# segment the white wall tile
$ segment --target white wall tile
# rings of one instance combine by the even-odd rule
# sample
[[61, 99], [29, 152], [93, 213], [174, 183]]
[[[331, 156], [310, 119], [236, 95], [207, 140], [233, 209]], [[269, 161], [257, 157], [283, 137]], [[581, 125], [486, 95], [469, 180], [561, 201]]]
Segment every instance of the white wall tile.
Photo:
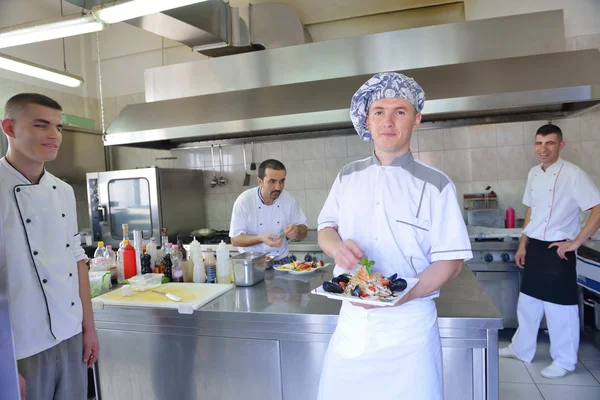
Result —
[[527, 176], [527, 170], [525, 164], [525, 158], [524, 149], [522, 145], [518, 146], [511, 146], [497, 147], [498, 167], [498, 179], [522, 179]]
[[469, 134], [470, 146], [471, 148], [490, 147], [494, 147], [497, 145], [496, 130], [496, 125], [492, 124], [487, 125], [478, 125], [469, 127]]
[[591, 175], [595, 176], [600, 175], [600, 141], [589, 141], [587, 142], [582, 142], [582, 162], [581, 166], [584, 171]]
[[371, 144], [362, 140], [358, 135], [350, 136], [347, 138], [348, 154], [349, 157], [361, 157], [363, 158], [369, 156], [371, 153]]
[[[478, 148], [470, 150], [471, 165], [472, 171], [472, 179], [475, 181], [480, 180], [484, 181], [491, 180], [496, 180], [498, 177], [498, 156], [495, 148]], [[494, 141], [495, 139], [495, 131], [494, 133]]]
[[533, 144], [535, 140], [535, 136], [538, 129], [542, 126], [549, 123], [547, 120], [539, 120], [535, 121], [528, 121], [523, 123], [524, 131], [524, 145]]
[[306, 160], [323, 159], [325, 156], [325, 142], [324, 138], [316, 138], [314, 139], [307, 139], [303, 140], [303, 158]]
[[496, 133], [498, 146], [508, 146], [523, 145], [523, 123], [505, 123], [503, 124], [498, 124]]
[[301, 209], [305, 212], [306, 204], [306, 200], [305, 202], [306, 196], [306, 192], [303, 190], [287, 190], [286, 186], [286, 191], [297, 201]]
[[600, 34], [587, 34], [575, 36], [576, 48], [578, 50], [592, 49], [596, 49], [600, 48]]
[[535, 151], [533, 145], [533, 141], [532, 144], [525, 144], [523, 147], [524, 154], [525, 160], [525, 167], [528, 173], [531, 168], [539, 164], [540, 164], [539, 158], [538, 157]]
[[464, 209], [464, 203], [463, 198], [464, 194], [473, 192], [472, 191], [472, 186], [471, 182], [453, 182], [456, 188], [457, 196], [457, 198], [461, 211], [462, 209], [463, 215], [466, 221], [466, 212]]
[[345, 156], [344, 158], [326, 158], [326, 187], [329, 188], [332, 186], [337, 176], [343, 167], [348, 164], [348, 160]]
[[426, 152], [430, 151], [443, 150], [444, 146], [444, 137], [442, 129], [437, 129], [433, 130], [424, 130], [420, 131], [418, 137], [419, 147], [419, 152]]
[[286, 162], [286, 171], [287, 169], [285, 189], [290, 190], [305, 190], [305, 180], [304, 161], [298, 160]]
[[448, 150], [461, 149], [465, 149], [470, 148], [470, 142], [469, 127], [452, 127], [454, 128], [445, 129], [443, 130], [444, 142], [444, 149]]
[[347, 157], [348, 153], [347, 140], [347, 136], [332, 136], [324, 139], [325, 143], [325, 158], [338, 158]]
[[207, 220], [220, 221], [225, 221], [228, 217], [227, 209], [226, 204], [226, 198], [225, 194], [212, 194], [210, 193], [205, 195], [205, 204]]
[[581, 127], [580, 118], [576, 117], [575, 118], [561, 119], [553, 120], [552, 123], [560, 128], [563, 134], [563, 140], [566, 142], [577, 142], [581, 141]]
[[[221, 149], [223, 149], [223, 161], [224, 165], [243, 165], [243, 160], [242, 145], [233, 145], [231, 146], [225, 146]], [[248, 152], [247, 155], [248, 157]]]
[[310, 190], [305, 190], [305, 201], [306, 207], [304, 211], [307, 217], [309, 229], [317, 229], [317, 224], [318, 216], [323, 206], [327, 196], [328, 191], [324, 189], [314, 189]]
[[472, 181], [471, 162], [469, 154], [469, 150], [463, 149], [465, 150], [448, 150], [444, 151], [444, 171], [452, 180], [457, 182], [464, 181]]
[[[224, 176], [228, 181], [227, 186], [226, 184], [227, 193], [239, 193], [244, 190], [248, 188], [243, 186], [243, 182], [245, 177], [245, 172], [244, 167], [241, 163], [236, 165], [228, 165], [224, 167]], [[252, 184], [252, 180], [250, 180], [250, 184]]]
[[514, 208], [517, 218], [524, 218], [526, 207], [522, 204], [522, 200], [526, 184], [526, 176], [525, 179], [513, 180], [498, 180], [496, 187], [493, 187], [494, 191], [498, 194], [500, 208], [505, 209], [510, 206]]
[[326, 168], [325, 159], [321, 158], [322, 159], [308, 160], [304, 160], [304, 173], [305, 189], [326, 189], [326, 177], [325, 172]]
[[[276, 142], [265, 142], [260, 144], [261, 152], [261, 160], [255, 160], [257, 164], [257, 168], [263, 160], [271, 159], [280, 160], [281, 162], [282, 156], [282, 144], [281, 140]], [[259, 147], [256, 143], [254, 147]]]
[[286, 169], [289, 161], [302, 160], [304, 156], [303, 151], [303, 140], [288, 140], [282, 142], [282, 157], [281, 161], [286, 165]]
[[584, 141], [596, 140], [600, 140], [600, 107], [595, 107], [594, 109], [587, 112], [581, 115], [580, 119], [581, 125], [581, 140]]
[[425, 152], [421, 151], [419, 154], [419, 160], [420, 160], [429, 165], [444, 171], [445, 166], [444, 165], [444, 151], [437, 151]]
[[581, 149], [582, 143], [588, 143], [586, 142], [567, 142], [564, 148], [560, 152], [560, 156], [564, 159], [581, 167], [582, 163]]
[[410, 148], [410, 150], [414, 153], [419, 151], [419, 148], [418, 139], [421, 131], [413, 131], [411, 135]]

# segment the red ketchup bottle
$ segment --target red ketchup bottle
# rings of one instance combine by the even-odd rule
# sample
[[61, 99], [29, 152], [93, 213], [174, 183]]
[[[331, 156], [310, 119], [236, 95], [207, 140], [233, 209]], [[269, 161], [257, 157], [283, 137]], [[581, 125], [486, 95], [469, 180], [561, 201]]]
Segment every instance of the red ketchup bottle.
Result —
[[136, 254], [135, 250], [128, 240], [124, 240], [123, 259], [124, 278], [129, 279], [137, 274]]
[[506, 211], [506, 216], [505, 227], [508, 228], [515, 228], [515, 211], [512, 207], [508, 207]]

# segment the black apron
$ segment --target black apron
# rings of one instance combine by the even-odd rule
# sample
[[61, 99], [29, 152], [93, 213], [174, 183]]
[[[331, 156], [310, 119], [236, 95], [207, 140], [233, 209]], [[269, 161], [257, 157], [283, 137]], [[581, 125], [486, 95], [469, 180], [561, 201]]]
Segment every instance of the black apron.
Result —
[[525, 294], [540, 300], [556, 304], [565, 305], [574, 305], [578, 304], [578, 295], [576, 265], [576, 252], [566, 252], [567, 260], [560, 258], [556, 247], [548, 248], [551, 243], [530, 238], [526, 248], [525, 266], [520, 291]]

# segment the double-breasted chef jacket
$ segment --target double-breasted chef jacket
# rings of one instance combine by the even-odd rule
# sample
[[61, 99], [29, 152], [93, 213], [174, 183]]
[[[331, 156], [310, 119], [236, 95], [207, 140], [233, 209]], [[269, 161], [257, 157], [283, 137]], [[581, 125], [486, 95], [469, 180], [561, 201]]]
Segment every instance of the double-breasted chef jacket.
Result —
[[5, 158], [0, 158], [0, 222], [3, 226], [4, 235], [1, 239], [6, 247], [6, 255], [0, 262], [6, 264], [11, 318], [15, 343], [16, 356], [19, 360], [34, 355], [82, 332], [82, 305], [80, 301], [77, 262], [88, 259], [81, 246], [77, 225], [75, 196], [72, 187], [45, 170], [38, 184], [33, 184], [11, 165]]
[[[306, 225], [307, 221], [306, 217], [296, 200], [284, 189], [278, 198], [270, 205], [266, 205], [260, 194], [260, 187], [245, 190], [237, 199], [234, 204], [230, 227], [230, 237], [236, 237], [242, 234], [254, 235], [269, 234], [278, 235], [283, 233], [285, 226], [289, 224], [300, 225]], [[288, 247], [287, 238], [284, 237], [281, 244], [278, 248], [273, 248], [263, 243], [248, 247], [238, 247], [240, 253], [252, 251], [266, 252], [277, 261], [288, 256]]]

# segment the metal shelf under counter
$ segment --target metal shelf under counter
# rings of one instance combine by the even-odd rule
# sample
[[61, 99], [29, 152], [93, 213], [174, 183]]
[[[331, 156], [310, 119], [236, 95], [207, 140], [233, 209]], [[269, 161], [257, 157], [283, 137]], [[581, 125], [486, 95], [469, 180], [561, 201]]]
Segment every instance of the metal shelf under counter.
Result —
[[[99, 391], [99, 399], [127, 399], [202, 398], [215, 400], [239, 398], [241, 392], [245, 399], [301, 400], [315, 399], [324, 355], [336, 325], [341, 302], [310, 294], [311, 290], [332, 276], [332, 266], [314, 273], [298, 276], [269, 270], [265, 280], [252, 287], [237, 287], [208, 303], [190, 315], [179, 314], [174, 310], [126, 307], [107, 307], [94, 313], [102, 351], [95, 369]], [[467, 267], [461, 274], [442, 288], [440, 297], [436, 299], [443, 350], [445, 391], [445, 400], [498, 400], [498, 330], [502, 328], [502, 316]]]

